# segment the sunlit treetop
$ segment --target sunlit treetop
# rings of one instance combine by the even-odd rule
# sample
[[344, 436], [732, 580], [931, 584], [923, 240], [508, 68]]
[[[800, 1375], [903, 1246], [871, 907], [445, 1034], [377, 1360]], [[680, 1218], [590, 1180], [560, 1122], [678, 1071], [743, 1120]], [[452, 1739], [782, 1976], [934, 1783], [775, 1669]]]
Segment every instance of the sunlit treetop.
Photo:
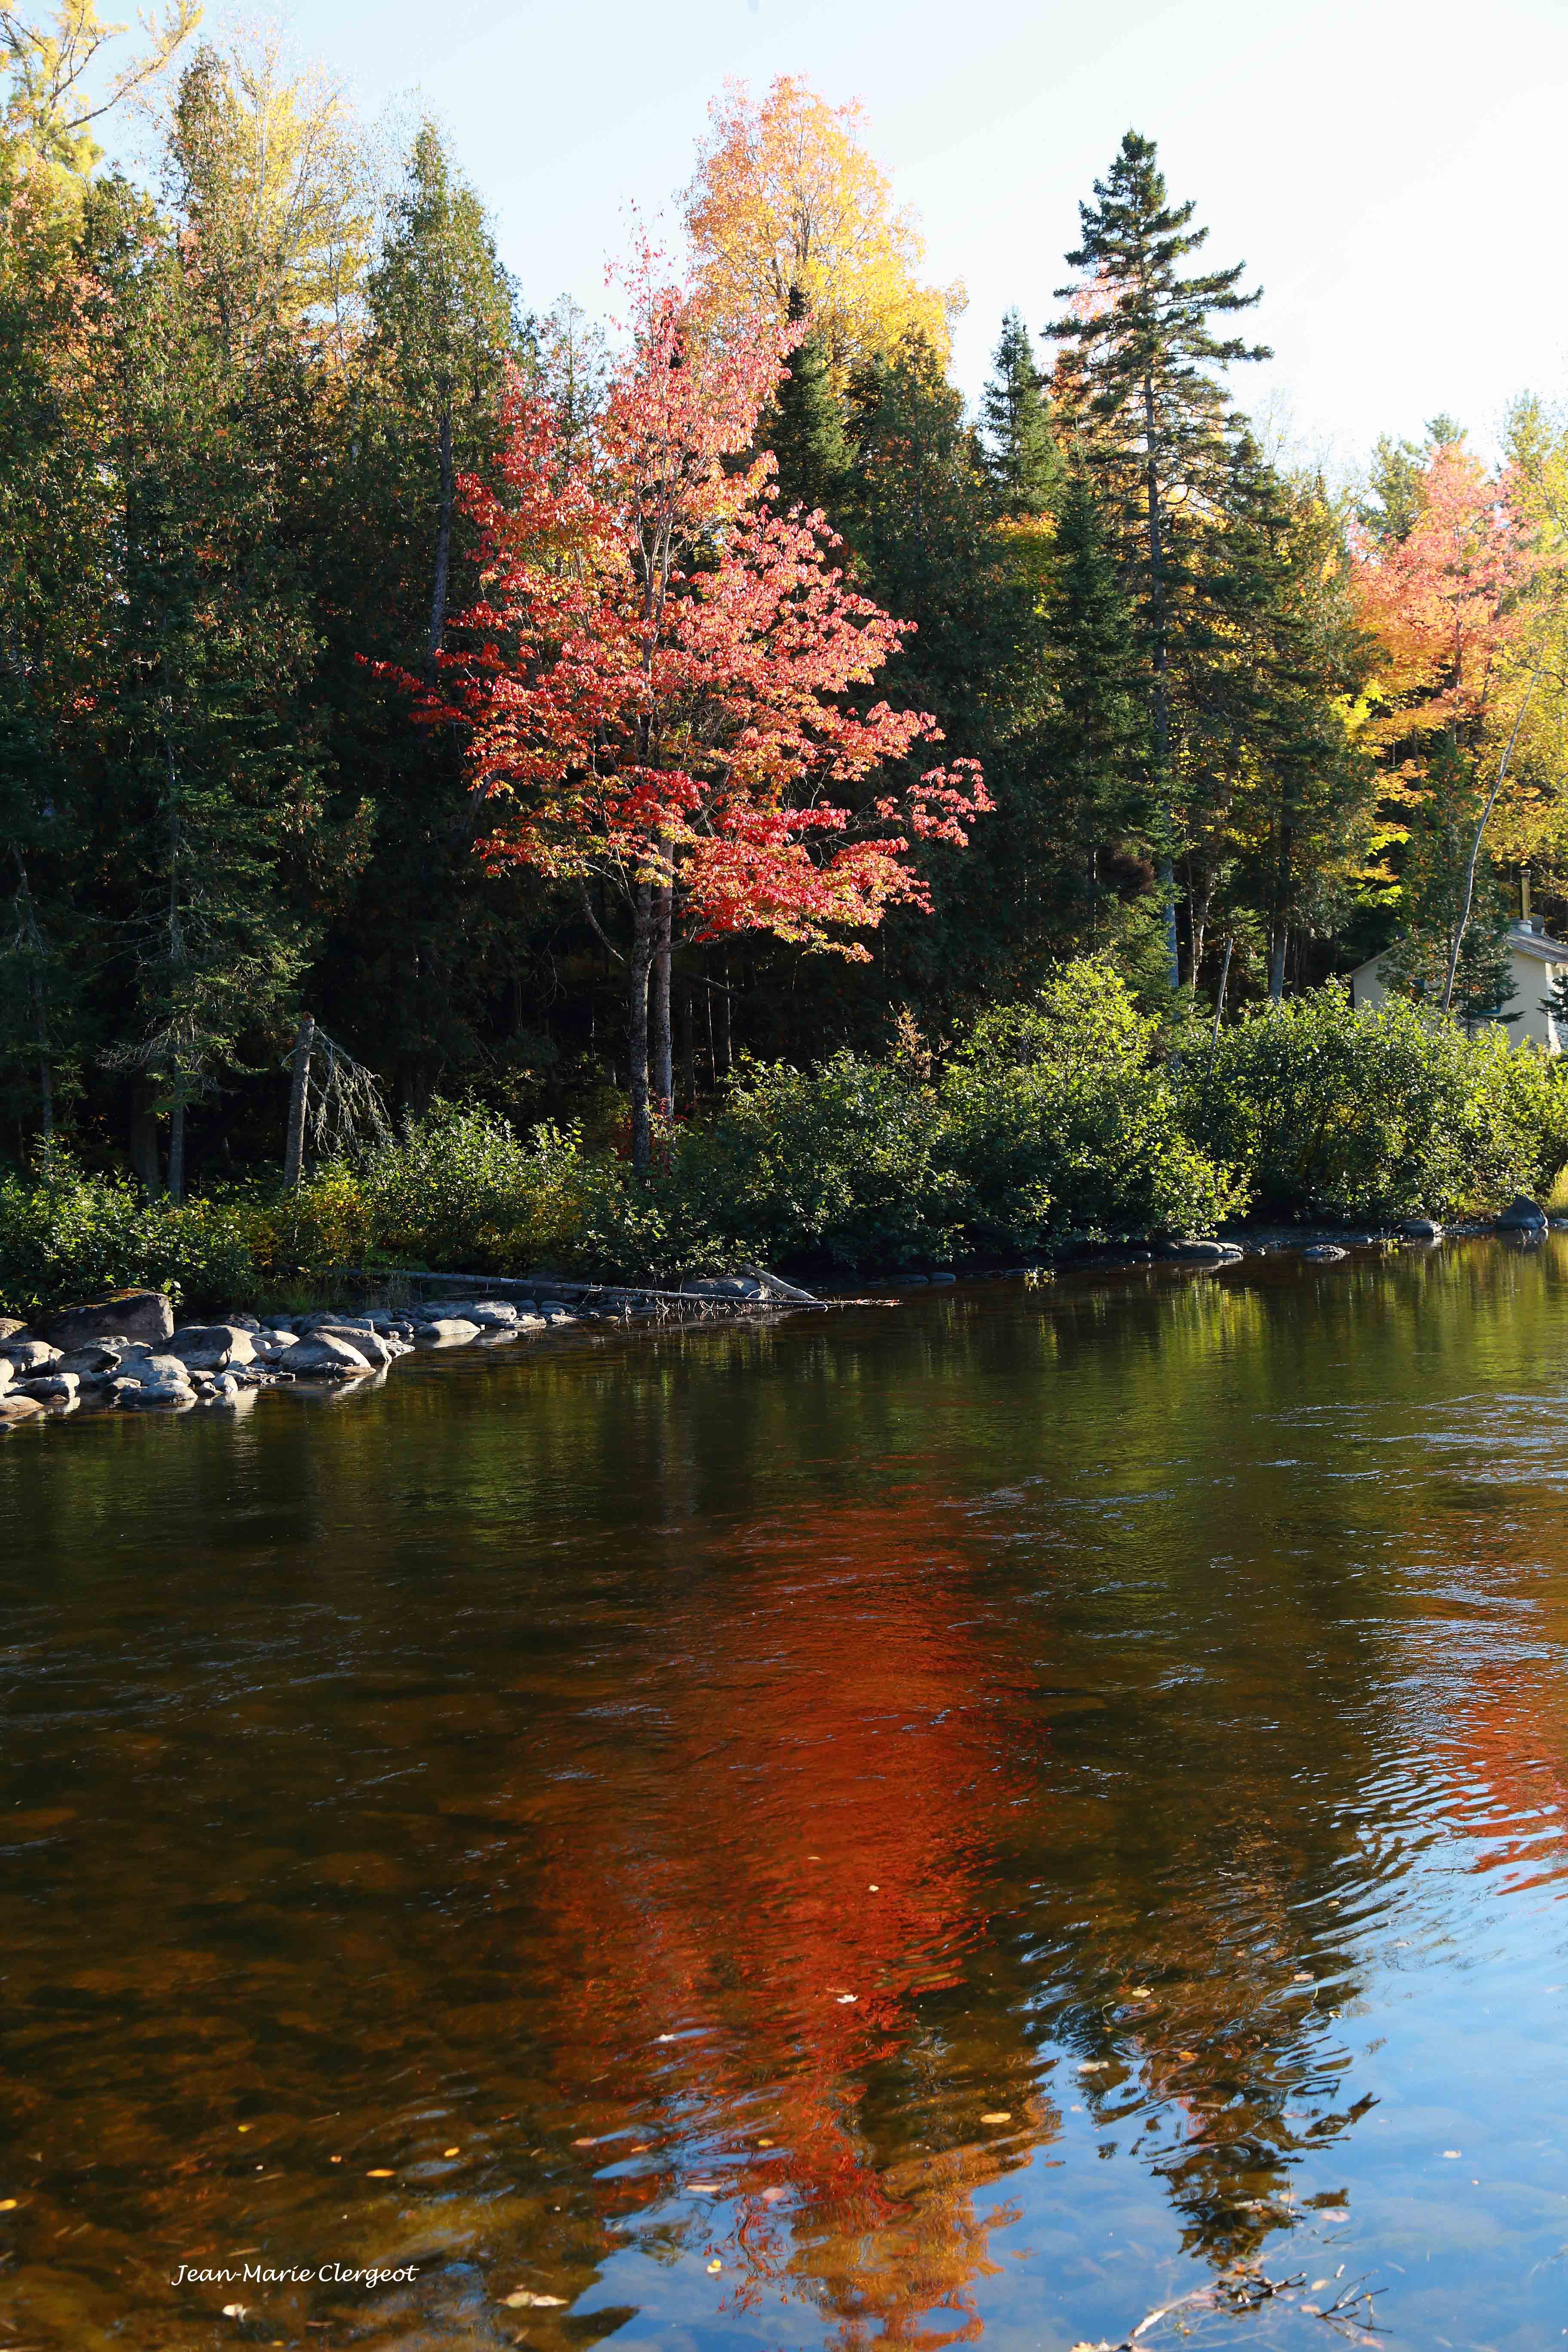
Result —
[[710, 108], [711, 127], [685, 198], [700, 314], [719, 329], [742, 332], [759, 319], [781, 324], [790, 318], [792, 293], [798, 297], [840, 385], [859, 363], [888, 353], [910, 335], [922, 338], [945, 362], [952, 320], [965, 305], [962, 285], [937, 288], [920, 282], [924, 243], [909, 210], [896, 207], [888, 177], [861, 145], [862, 114], [858, 103], [834, 109], [799, 79], [781, 76], [760, 102], [732, 81]]
[[166, 67], [202, 19], [201, 0], [172, 0], [159, 18], [143, 17], [150, 46], [100, 81], [94, 70], [103, 49], [129, 29], [125, 24], [102, 21], [94, 0], [59, 0], [48, 14], [0, 5], [0, 142], [8, 164], [64, 178], [86, 178], [102, 156], [92, 128], [126, 99], [143, 89]]

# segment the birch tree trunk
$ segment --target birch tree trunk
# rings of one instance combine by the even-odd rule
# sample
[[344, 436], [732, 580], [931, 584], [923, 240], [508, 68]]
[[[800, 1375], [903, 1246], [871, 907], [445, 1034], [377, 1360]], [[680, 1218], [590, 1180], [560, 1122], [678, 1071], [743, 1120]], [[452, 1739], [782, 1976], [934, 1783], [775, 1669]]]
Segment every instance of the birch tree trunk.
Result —
[[283, 1182], [286, 1190], [297, 1190], [301, 1183], [310, 1066], [315, 1034], [315, 1018], [307, 1013], [300, 1020], [292, 1061]]

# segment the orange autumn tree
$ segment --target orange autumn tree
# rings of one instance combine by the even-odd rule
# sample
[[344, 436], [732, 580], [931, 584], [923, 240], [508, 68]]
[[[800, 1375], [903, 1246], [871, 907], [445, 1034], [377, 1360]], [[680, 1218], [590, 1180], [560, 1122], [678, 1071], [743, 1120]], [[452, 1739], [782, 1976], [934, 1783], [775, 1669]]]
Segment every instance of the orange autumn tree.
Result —
[[965, 305], [962, 286], [936, 289], [918, 281], [924, 243], [910, 212], [895, 207], [889, 180], [861, 145], [862, 111], [856, 102], [834, 109], [802, 79], [781, 76], [760, 102], [735, 81], [710, 105], [710, 135], [699, 151], [698, 170], [685, 194], [687, 227], [695, 264], [698, 311], [704, 322], [726, 335], [744, 334], [757, 320], [781, 326], [796, 311], [820, 341], [840, 387], [856, 366], [887, 354], [912, 337], [946, 362], [952, 317]]
[[[1486, 826], [1511, 774], [1520, 726], [1532, 692], [1531, 597], [1542, 564], [1511, 475], [1490, 476], [1458, 439], [1436, 444], [1415, 486], [1415, 514], [1407, 530], [1363, 540], [1356, 551], [1355, 583], [1360, 616], [1380, 649], [1371, 730], [1390, 761], [1385, 793], [1394, 812], [1384, 838], [1405, 847], [1404, 896], [1410, 912], [1409, 937], [1393, 954], [1399, 975], [1451, 1007], [1474, 903], [1476, 877]], [[1485, 993], [1489, 981], [1476, 975], [1469, 993]]]
[[[907, 627], [847, 586], [820, 516], [778, 515], [771, 494], [772, 456], [752, 453], [758, 413], [784, 373], [792, 331], [784, 327], [725, 345], [693, 333], [689, 297], [658, 279], [646, 258], [634, 285], [634, 333], [592, 435], [520, 382], [511, 389], [500, 494], [468, 481], [464, 497], [481, 531], [484, 600], [460, 620], [469, 649], [446, 657], [442, 713], [467, 720], [475, 791], [494, 804], [495, 824], [479, 849], [492, 870], [520, 865], [580, 887], [595, 881], [621, 904], [626, 919], [633, 1163], [645, 1171], [650, 1160], [650, 977], [656, 1092], [669, 1097], [668, 968], [672, 940], [754, 930], [865, 961], [858, 932], [877, 927], [889, 905], [929, 906], [928, 887], [910, 860], [914, 840], [965, 845], [967, 821], [990, 804], [976, 761], [909, 773], [914, 747], [941, 736], [931, 718], [865, 698]], [[584, 886], [584, 912], [609, 944]]]

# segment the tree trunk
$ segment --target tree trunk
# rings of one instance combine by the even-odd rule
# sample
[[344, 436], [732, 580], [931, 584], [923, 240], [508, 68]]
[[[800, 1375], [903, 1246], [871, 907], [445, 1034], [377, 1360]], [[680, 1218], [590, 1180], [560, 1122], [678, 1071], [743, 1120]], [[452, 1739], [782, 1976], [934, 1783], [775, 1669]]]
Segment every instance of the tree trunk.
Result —
[[729, 960], [726, 952], [723, 961], [723, 982], [719, 995], [720, 1051], [725, 1074], [730, 1075], [733, 1066], [731, 1043], [731, 1003], [729, 982]]
[[[1163, 517], [1158, 474], [1156, 423], [1152, 379], [1145, 377], [1143, 387], [1146, 450], [1145, 480], [1148, 523], [1152, 683], [1151, 705], [1157, 789], [1163, 816], [1168, 816], [1169, 726], [1168, 663], [1163, 563]], [[1172, 990], [1180, 987], [1180, 963], [1173, 865], [1168, 854], [1160, 859], [1159, 881], [1166, 901], [1167, 947]]]
[[176, 1205], [183, 1202], [184, 1192], [185, 1137], [185, 1105], [183, 1097], [177, 1096], [171, 1108], [167, 1178], [168, 1196]]
[[286, 1190], [297, 1190], [302, 1181], [303, 1159], [310, 1066], [313, 1048], [316, 1026], [313, 1015], [304, 1013], [299, 1024], [292, 1061], [283, 1182]]
[[1277, 929], [1271, 943], [1269, 968], [1269, 995], [1271, 1003], [1278, 1004], [1282, 1001], [1284, 988], [1288, 930], [1282, 922]]
[[1270, 944], [1269, 994], [1271, 1003], [1279, 1003], [1283, 995], [1293, 847], [1293, 827], [1284, 824], [1282, 830], [1275, 924]]
[[451, 530], [454, 502], [454, 476], [452, 441], [451, 404], [448, 398], [442, 407], [438, 437], [439, 499], [434, 580], [427, 644], [427, 665], [433, 669], [442, 646], [447, 596]]
[[693, 990], [689, 983], [683, 990], [681, 1028], [684, 1097], [688, 1109], [694, 1108], [697, 1097], [696, 1053]]
[[660, 1116], [668, 1120], [673, 1109], [673, 1056], [671, 991], [671, 967], [673, 917], [673, 883], [669, 879], [654, 889], [655, 938], [651, 980], [651, 1025], [652, 1087]]
[[651, 1130], [649, 1096], [649, 977], [654, 941], [653, 885], [646, 880], [637, 885], [634, 905], [633, 934], [628, 961], [628, 1033], [632, 1163], [635, 1174], [646, 1178], [651, 1161]]

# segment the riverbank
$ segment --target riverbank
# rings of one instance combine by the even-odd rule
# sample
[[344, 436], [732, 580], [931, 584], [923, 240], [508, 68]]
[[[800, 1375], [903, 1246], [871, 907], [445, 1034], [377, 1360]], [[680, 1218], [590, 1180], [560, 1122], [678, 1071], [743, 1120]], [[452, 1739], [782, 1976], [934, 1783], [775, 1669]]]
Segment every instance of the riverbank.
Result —
[[1410, 1219], [1387, 1227], [1248, 1227], [1207, 1240], [1113, 1244], [1088, 1241], [1041, 1264], [889, 1272], [852, 1293], [813, 1292], [761, 1269], [667, 1287], [586, 1282], [547, 1273], [514, 1277], [409, 1271], [359, 1278], [350, 1303], [292, 1314], [235, 1310], [216, 1321], [179, 1323], [173, 1296], [149, 1288], [117, 1291], [25, 1322], [0, 1317], [0, 1431], [82, 1409], [181, 1412], [201, 1407], [236, 1410], [266, 1387], [314, 1387], [337, 1392], [379, 1384], [400, 1359], [424, 1349], [498, 1349], [593, 1327], [670, 1327], [823, 1313], [847, 1307], [889, 1306], [929, 1289], [986, 1282], [1039, 1286], [1068, 1273], [1159, 1267], [1171, 1273], [1219, 1274], [1252, 1260], [1298, 1258], [1317, 1267], [1492, 1233], [1527, 1247], [1568, 1224], [1521, 1195], [1498, 1218], [1445, 1227], [1433, 1219]]

